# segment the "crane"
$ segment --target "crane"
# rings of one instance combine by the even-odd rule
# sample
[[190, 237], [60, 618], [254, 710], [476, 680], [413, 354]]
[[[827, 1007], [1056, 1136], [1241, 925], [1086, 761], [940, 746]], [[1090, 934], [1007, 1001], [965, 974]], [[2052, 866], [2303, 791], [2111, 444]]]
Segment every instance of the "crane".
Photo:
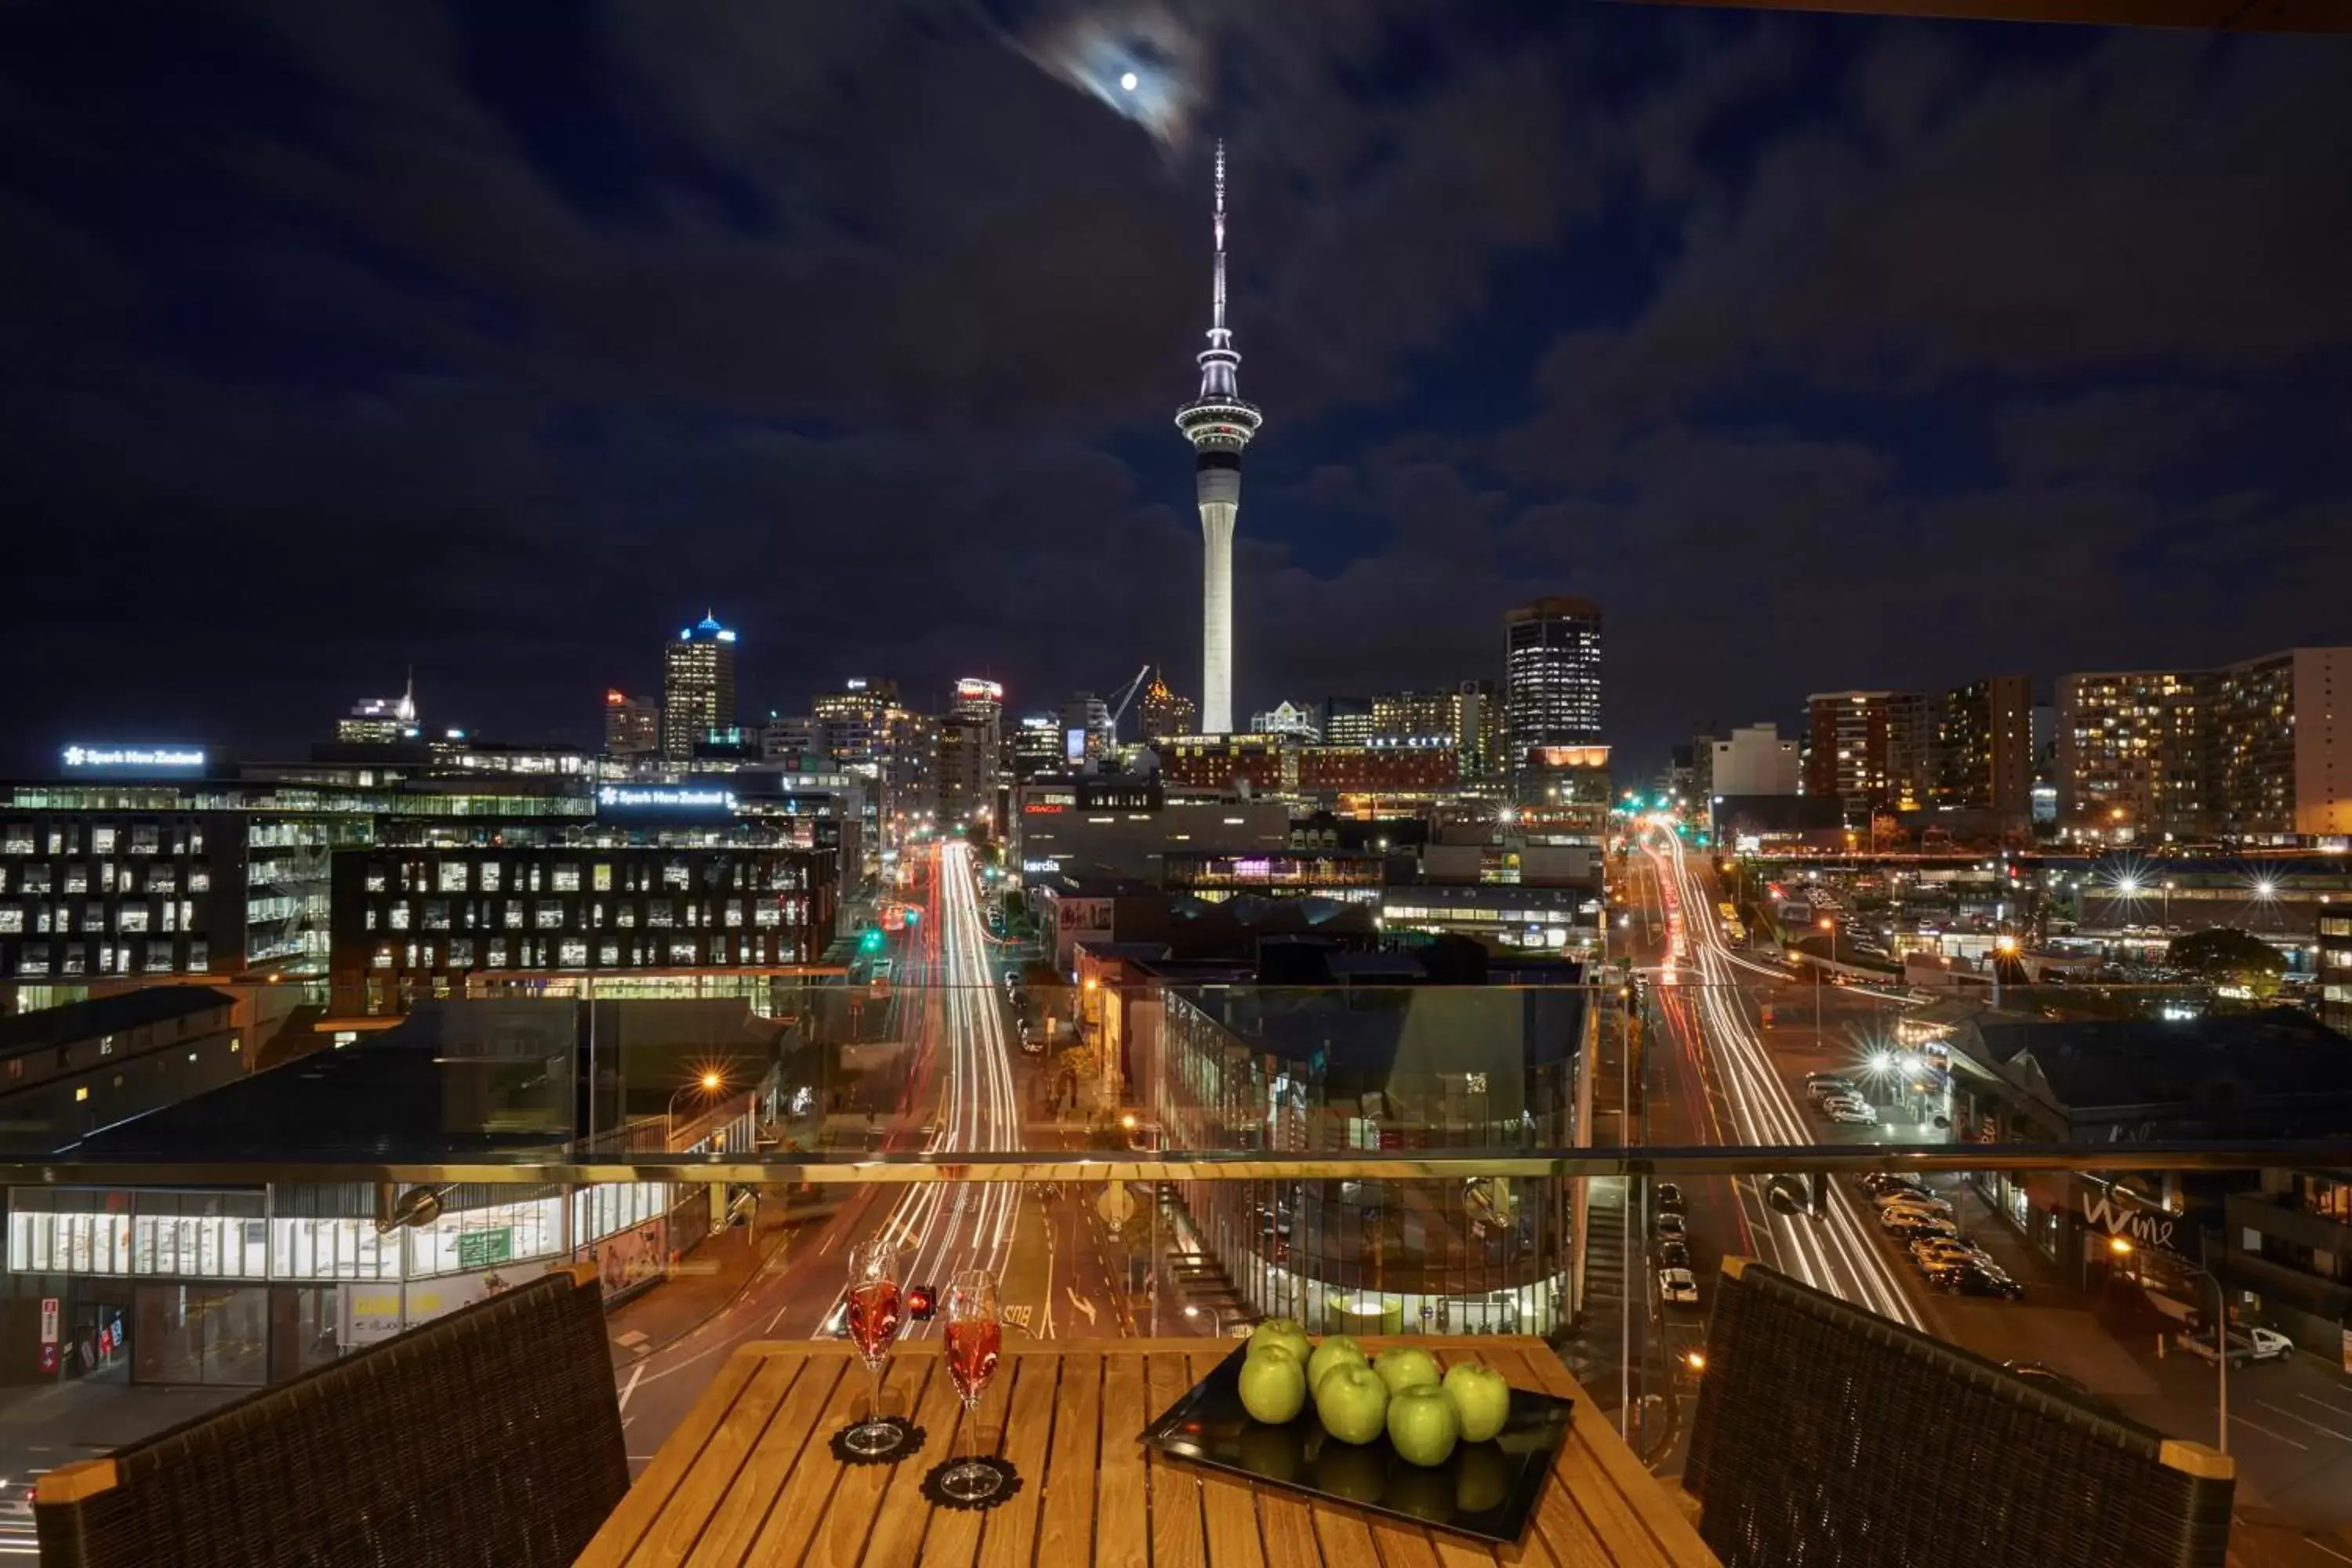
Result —
[[1118, 727], [1125, 712], [1141, 688], [1152, 667], [1148, 661], [1122, 689], [1110, 711], [1109, 726], [1114, 744], [1117, 738]]

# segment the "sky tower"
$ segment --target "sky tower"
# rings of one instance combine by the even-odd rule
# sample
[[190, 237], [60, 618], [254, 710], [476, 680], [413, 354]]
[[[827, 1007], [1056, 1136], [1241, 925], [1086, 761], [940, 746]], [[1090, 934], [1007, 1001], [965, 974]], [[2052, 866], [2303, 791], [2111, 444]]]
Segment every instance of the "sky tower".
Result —
[[1242, 452], [1262, 425], [1262, 412], [1238, 395], [1236, 372], [1240, 358], [1226, 323], [1224, 149], [1221, 139], [1216, 147], [1213, 321], [1207, 334], [1209, 346], [1197, 356], [1202, 372], [1199, 395], [1178, 411], [1175, 422], [1196, 452], [1196, 495], [1204, 539], [1202, 731], [1225, 734], [1233, 730], [1232, 542], [1240, 498]]

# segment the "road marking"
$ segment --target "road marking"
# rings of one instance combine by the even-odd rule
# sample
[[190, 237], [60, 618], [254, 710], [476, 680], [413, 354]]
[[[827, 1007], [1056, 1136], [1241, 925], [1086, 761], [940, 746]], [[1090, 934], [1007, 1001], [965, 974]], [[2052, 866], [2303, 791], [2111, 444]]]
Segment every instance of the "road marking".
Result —
[[644, 1363], [640, 1361], [633, 1369], [627, 1384], [623, 1389], [618, 1399], [618, 1408], [624, 1411], [645, 1373]]
[[1088, 1299], [1081, 1297], [1076, 1292], [1074, 1288], [1066, 1284], [1065, 1288], [1074, 1305], [1080, 1310], [1084, 1312], [1090, 1327], [1097, 1320], [1097, 1310]]
[[788, 1302], [780, 1306], [772, 1316], [762, 1334], [772, 1336], [774, 1332], [778, 1322], [792, 1305]]
[[2267, 1400], [2256, 1400], [2256, 1404], [2286, 1418], [2312, 1427], [2339, 1440], [2352, 1442], [2352, 1434], [2304, 1416]]
[[2317, 1538], [2305, 1532], [2302, 1538], [2305, 1543], [2341, 1562], [2352, 1563], [2352, 1556], [2337, 1551]]
[[2332, 1411], [2352, 1414], [2352, 1406], [2345, 1405], [2307, 1394], [2297, 1392], [2294, 1396]]
[[2308, 1445], [2293, 1439], [2233, 1413], [2231, 1417], [2232, 1421], [2263, 1434], [2298, 1450], [2308, 1451]]

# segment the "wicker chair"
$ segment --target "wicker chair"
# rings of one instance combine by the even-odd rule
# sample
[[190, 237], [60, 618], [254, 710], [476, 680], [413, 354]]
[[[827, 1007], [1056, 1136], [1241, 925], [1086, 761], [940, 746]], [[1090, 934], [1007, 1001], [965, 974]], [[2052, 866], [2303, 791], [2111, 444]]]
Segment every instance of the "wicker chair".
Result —
[[1729, 1568], [2222, 1568], [2228, 1539], [2234, 1474], [2230, 1458], [2200, 1445], [2165, 1439], [2154, 1431], [2026, 1383], [1989, 1361], [1912, 1331], [1745, 1259], [1727, 1259], [1714, 1310], [1684, 1484], [1701, 1504], [1701, 1535]]
[[588, 1266], [557, 1271], [98, 1459], [68, 1466], [40, 1478], [34, 1502], [43, 1568], [569, 1568], [630, 1483], [596, 1275]]

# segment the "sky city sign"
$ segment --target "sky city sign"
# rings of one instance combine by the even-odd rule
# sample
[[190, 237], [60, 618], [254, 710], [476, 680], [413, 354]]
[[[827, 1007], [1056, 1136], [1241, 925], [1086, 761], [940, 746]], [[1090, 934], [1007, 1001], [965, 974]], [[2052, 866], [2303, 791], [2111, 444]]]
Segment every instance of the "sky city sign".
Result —
[[140, 746], [85, 746], [76, 744], [62, 748], [62, 762], [68, 770], [122, 769], [169, 771], [201, 771], [206, 763], [206, 751], [200, 747], [158, 745]]
[[606, 784], [599, 788], [596, 797], [600, 807], [625, 810], [734, 810], [737, 797], [732, 791], [712, 787], [638, 787]]

